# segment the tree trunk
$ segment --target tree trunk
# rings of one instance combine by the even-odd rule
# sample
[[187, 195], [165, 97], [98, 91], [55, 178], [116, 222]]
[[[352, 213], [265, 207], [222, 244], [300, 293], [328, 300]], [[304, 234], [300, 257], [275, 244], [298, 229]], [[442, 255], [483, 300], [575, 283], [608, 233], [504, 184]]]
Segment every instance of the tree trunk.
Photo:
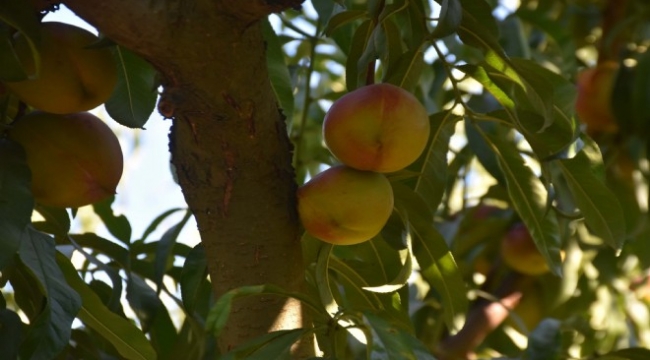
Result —
[[[173, 119], [170, 143], [172, 158], [186, 201], [196, 218], [206, 252], [214, 292], [218, 296], [231, 289], [246, 285], [273, 283], [291, 291], [300, 290], [304, 278], [299, 237], [299, 222], [296, 214], [294, 173], [291, 164], [291, 148], [283, 118], [278, 108], [267, 74], [264, 43], [259, 20], [272, 11], [280, 10], [298, 1], [231, 1], [199, 0], [195, 1], [65, 0], [66, 5], [117, 43], [136, 52], [155, 66], [164, 78], [164, 90], [159, 105], [162, 114]], [[234, 305], [229, 324], [218, 343], [223, 352], [251, 338], [273, 330], [310, 326], [308, 320], [301, 316], [300, 306], [295, 301], [285, 307], [285, 298], [256, 297], [237, 301]]]

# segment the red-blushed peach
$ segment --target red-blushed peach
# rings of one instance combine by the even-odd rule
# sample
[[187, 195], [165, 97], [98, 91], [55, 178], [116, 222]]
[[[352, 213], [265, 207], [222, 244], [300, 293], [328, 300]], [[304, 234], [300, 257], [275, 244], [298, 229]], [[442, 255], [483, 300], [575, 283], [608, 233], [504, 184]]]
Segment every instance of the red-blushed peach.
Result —
[[392, 188], [387, 178], [382, 174], [354, 169], [346, 166], [341, 165], [325, 170], [300, 187], [297, 194], [299, 215], [306, 231], [313, 236], [323, 241], [337, 245], [350, 245], [359, 243], [369, 240], [378, 234], [386, 223], [392, 212], [394, 203]]
[[[64, 114], [85, 111], [96, 107], [109, 100], [117, 81], [117, 66], [109, 49], [105, 47], [99, 48], [88, 47], [99, 41], [98, 37], [83, 29], [72, 25], [56, 22], [44, 22], [41, 28], [41, 38], [39, 50], [41, 63], [37, 78], [14, 82], [6, 82], [5, 86], [24, 102], [34, 108], [51, 113]], [[15, 41], [14, 47], [17, 55], [28, 74], [36, 73], [32, 52], [25, 37], [19, 34]]]
[[100, 201], [114, 194], [123, 170], [123, 155], [117, 138], [109, 127], [100, 119], [89, 113], [77, 113], [65, 115], [52, 114], [36, 111], [18, 119], [9, 133], [10, 137], [22, 145], [27, 155], [27, 162], [32, 173], [32, 191], [36, 201], [44, 205], [59, 207], [79, 207]]
[[421, 154], [426, 146], [430, 131], [430, 124], [426, 110], [420, 102], [408, 91], [390, 84], [373, 84], [354, 90], [337, 100], [328, 111], [324, 119], [323, 132], [325, 141], [332, 154], [344, 164], [357, 169], [384, 173], [398, 171], [413, 163]]
[[542, 275], [550, 270], [544, 258], [537, 248], [526, 226], [522, 223], [517, 223], [511, 227], [502, 239], [500, 251], [502, 258], [507, 265], [514, 270], [523, 274], [530, 275]]
[[586, 124], [588, 133], [592, 134], [597, 133], [613, 133], [617, 131], [618, 127], [612, 108], [612, 93], [617, 73], [619, 68], [619, 63], [612, 61], [608, 61], [597, 65], [596, 67], [587, 69], [578, 74], [577, 81], [577, 89], [578, 91], [575, 108], [580, 121]]

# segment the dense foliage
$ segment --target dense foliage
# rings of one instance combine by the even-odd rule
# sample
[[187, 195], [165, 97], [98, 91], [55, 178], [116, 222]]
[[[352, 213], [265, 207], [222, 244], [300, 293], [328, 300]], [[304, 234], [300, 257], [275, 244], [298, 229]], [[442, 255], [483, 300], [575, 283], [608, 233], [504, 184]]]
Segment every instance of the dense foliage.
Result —
[[[186, 246], [178, 235], [192, 215], [188, 209], [150, 209], [161, 213], [143, 234], [133, 234], [127, 217], [113, 214], [111, 197], [91, 205], [112, 236], [109, 240], [94, 233], [69, 233], [77, 210], [44, 206], [34, 199], [24, 148], [12, 139], [11, 130], [21, 118], [38, 107], [16, 97], [8, 85], [1, 97], [0, 175], [0, 354], [23, 359], [67, 358], [188, 359], [291, 358], [290, 349], [301, 338], [316, 336], [319, 359], [452, 359], [505, 357], [532, 359], [650, 359], [650, 303], [649, 148], [650, 40], [650, 6], [645, 1], [527, 0], [512, 2], [489, 0], [314, 0], [271, 16], [263, 25], [270, 81], [287, 124], [298, 186], [338, 162], [323, 143], [322, 124], [330, 105], [351, 91], [373, 83], [390, 83], [413, 93], [427, 110], [432, 131], [421, 157], [403, 170], [387, 173], [394, 197], [394, 210], [379, 235], [366, 242], [347, 246], [329, 245], [305, 233], [301, 240], [306, 283], [304, 292], [287, 291], [273, 284], [245, 286], [213, 297], [204, 248]], [[221, 355], [215, 340], [223, 330], [233, 303], [244, 297], [278, 295], [299, 300], [312, 317], [313, 326], [269, 332]], [[142, 127], [153, 110], [158, 80], [152, 66], [107, 38], [92, 45], [112, 51], [120, 75], [105, 108], [114, 121], [129, 128]], [[38, 45], [39, 12], [18, 0], [0, 3], [2, 37], [0, 78], [6, 85], [33, 76], [13, 51], [17, 34]], [[162, 222], [180, 212], [184, 215], [157, 240], [150, 237]], [[605, 80], [594, 75], [606, 67]], [[83, 260], [72, 264], [73, 252]]]

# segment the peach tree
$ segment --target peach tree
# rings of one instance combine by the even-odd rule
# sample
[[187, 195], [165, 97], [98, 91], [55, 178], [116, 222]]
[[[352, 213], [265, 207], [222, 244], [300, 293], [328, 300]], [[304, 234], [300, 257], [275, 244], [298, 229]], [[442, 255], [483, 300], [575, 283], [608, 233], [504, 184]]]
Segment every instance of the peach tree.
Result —
[[[649, 359], [650, 355], [650, 253], [648, 144], [650, 103], [649, 5], [643, 0], [430, 0], [142, 0], [3, 0], [0, 7], [0, 354], [6, 359], [438, 359], [509, 358], [536, 359]], [[115, 188], [122, 174], [123, 154], [111, 128], [142, 129], [155, 111], [171, 123], [168, 155], [187, 208], [150, 210], [155, 218], [142, 234], [135, 234], [129, 217], [114, 210]], [[73, 231], [78, 207], [90, 206], [111, 235]], [[44, 16], [64, 6], [97, 29], [99, 37], [66, 24], [43, 21]], [[376, 168], [358, 150], [365, 146], [386, 152], [393, 142], [400, 144], [390, 169]], [[191, 217], [195, 217], [202, 243], [191, 248], [179, 235]], [[398, 90], [388, 95], [345, 97], [378, 86]], [[87, 111], [103, 103], [109, 117], [101, 120]], [[337, 227], [337, 241], [327, 241]]]

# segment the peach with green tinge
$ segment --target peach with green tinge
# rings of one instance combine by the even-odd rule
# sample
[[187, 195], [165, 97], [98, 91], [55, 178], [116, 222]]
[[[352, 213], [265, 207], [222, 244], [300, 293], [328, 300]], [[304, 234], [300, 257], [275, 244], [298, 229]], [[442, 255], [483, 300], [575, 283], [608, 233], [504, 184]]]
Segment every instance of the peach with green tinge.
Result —
[[413, 163], [421, 154], [426, 146], [430, 131], [430, 124], [426, 110], [420, 102], [408, 91], [390, 84], [375, 84], [363, 87], [346, 94], [335, 102], [328, 111], [324, 119], [323, 132], [325, 141], [332, 154], [344, 164], [357, 169], [384, 173], [398, 171]]
[[322, 172], [300, 187], [297, 194], [298, 200], [298, 209], [301, 220], [307, 232], [320, 240], [337, 245], [350, 245], [359, 243], [369, 240], [378, 234], [386, 223], [392, 212], [394, 203], [392, 188], [387, 178], [382, 174], [358, 170], [345, 166], [336, 166]]
[[13, 82], [5, 82], [5, 86], [24, 102], [34, 108], [51, 113], [64, 114], [89, 110], [102, 104], [109, 99], [117, 82], [117, 66], [109, 49], [105, 47], [95, 48], [91, 46], [100, 41], [98, 37], [83, 29], [72, 25], [55, 22], [46, 22], [42, 24], [39, 50], [41, 65], [37, 72], [31, 49], [25, 37], [21, 33], [16, 37], [14, 47], [16, 54], [29, 75], [39, 74], [36, 78]]
[[44, 205], [59, 207], [78, 207], [94, 203], [113, 195], [123, 172], [123, 156], [118, 139], [104, 122], [90, 113], [77, 113], [65, 115], [52, 114], [36, 111], [18, 119], [9, 133], [10, 137], [22, 145], [26, 152], [28, 165], [32, 174], [32, 192], [36, 201]]

